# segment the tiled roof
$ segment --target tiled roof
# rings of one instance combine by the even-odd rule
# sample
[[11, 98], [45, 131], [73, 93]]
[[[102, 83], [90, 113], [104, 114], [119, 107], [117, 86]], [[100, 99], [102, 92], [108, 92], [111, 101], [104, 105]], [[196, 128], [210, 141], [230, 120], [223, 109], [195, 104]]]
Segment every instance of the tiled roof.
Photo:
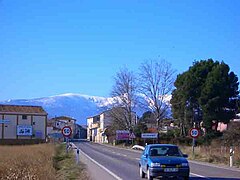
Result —
[[0, 113], [10, 113], [17, 114], [15, 113], [31, 114], [42, 114], [47, 115], [46, 111], [40, 106], [33, 106], [17, 105], [0, 105]]

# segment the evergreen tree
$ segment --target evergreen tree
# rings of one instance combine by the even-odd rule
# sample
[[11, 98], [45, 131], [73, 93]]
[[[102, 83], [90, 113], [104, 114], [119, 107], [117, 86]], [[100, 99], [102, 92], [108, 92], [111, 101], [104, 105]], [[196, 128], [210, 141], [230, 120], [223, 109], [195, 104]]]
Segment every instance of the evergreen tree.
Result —
[[221, 64], [217, 61], [214, 62], [212, 59], [195, 61], [188, 71], [178, 75], [177, 79], [174, 84], [176, 88], [172, 93], [172, 99], [171, 101], [173, 114], [174, 118], [178, 119], [181, 125], [182, 135], [185, 135], [188, 129], [191, 127], [194, 120], [195, 110], [200, 114], [202, 111], [204, 124], [209, 132], [211, 130], [213, 119], [217, 122], [222, 122], [227, 123], [234, 115], [236, 111], [237, 107], [236, 101], [238, 96], [238, 85], [239, 85], [237, 76], [233, 72], [229, 72], [230, 70], [228, 65], [223, 62]]

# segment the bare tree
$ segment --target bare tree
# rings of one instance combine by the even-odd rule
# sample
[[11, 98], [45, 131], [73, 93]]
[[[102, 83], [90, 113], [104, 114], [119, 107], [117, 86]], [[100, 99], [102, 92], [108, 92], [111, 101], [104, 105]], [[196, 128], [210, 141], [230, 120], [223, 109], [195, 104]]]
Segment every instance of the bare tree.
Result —
[[111, 112], [112, 119], [114, 125], [122, 129], [126, 128], [124, 129], [132, 130], [135, 123], [135, 115], [134, 110], [136, 106], [137, 102], [137, 94], [136, 96], [137, 90], [137, 83], [136, 78], [133, 73], [126, 68], [122, 68], [116, 75], [114, 79], [115, 83], [112, 89], [111, 95], [115, 98], [116, 102], [112, 111]]
[[161, 123], [161, 122], [167, 115], [167, 111], [169, 108], [168, 104], [165, 103], [166, 98], [170, 93], [173, 90], [175, 77], [175, 71], [172, 69], [171, 64], [164, 60], [157, 61], [153, 61], [151, 60], [149, 61], [145, 61], [147, 62], [141, 64], [140, 69], [140, 91], [145, 97], [148, 102], [147, 105], [152, 111], [154, 113], [157, 125], [158, 130], [159, 130]]

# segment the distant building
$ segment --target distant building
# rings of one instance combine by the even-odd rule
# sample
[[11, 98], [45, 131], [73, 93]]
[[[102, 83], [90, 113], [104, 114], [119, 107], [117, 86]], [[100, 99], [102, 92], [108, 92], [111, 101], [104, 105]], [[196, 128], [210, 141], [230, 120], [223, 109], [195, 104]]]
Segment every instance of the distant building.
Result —
[[[113, 110], [114, 109], [110, 109], [110, 110], [105, 111], [97, 115], [90, 117], [87, 118], [87, 139], [94, 142], [107, 143], [108, 143], [108, 140], [105, 131], [106, 133], [107, 128], [111, 125], [112, 120], [112, 116], [111, 114]], [[134, 111], [132, 114], [133, 121], [132, 119], [133, 124], [136, 124], [137, 122], [136, 114]]]
[[97, 132], [99, 127], [100, 119], [100, 115], [94, 115], [96, 116], [88, 117], [87, 120], [87, 139], [90, 141], [95, 141], [95, 137], [97, 136]]
[[87, 127], [85, 126], [76, 124], [76, 134], [74, 136], [75, 139], [87, 139]]
[[212, 129], [215, 130], [217, 125], [217, 131], [221, 132], [225, 131], [229, 129], [229, 127], [233, 127], [234, 125], [235, 124], [240, 123], [240, 113], [238, 113], [234, 118], [229, 121], [229, 123], [226, 123], [226, 124], [222, 122], [215, 123], [217, 122], [213, 121], [213, 124]]
[[45, 142], [46, 140], [47, 128], [46, 129], [47, 123], [47, 114], [45, 110], [40, 106], [34, 106], [12, 105], [0, 105], [0, 144], [24, 144], [38, 142]]

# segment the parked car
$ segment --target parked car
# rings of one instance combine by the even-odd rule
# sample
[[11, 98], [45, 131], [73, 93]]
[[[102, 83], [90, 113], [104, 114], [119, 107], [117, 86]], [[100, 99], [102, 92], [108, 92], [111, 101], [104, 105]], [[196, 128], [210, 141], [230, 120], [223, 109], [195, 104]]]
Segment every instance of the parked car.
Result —
[[182, 153], [178, 146], [170, 144], [150, 144], [145, 147], [145, 149], [142, 154], [139, 163], [140, 178], [145, 178], [145, 174], [149, 180], [153, 180], [154, 177], [182, 177], [185, 179], [183, 180], [188, 180], [190, 171], [189, 164], [187, 159], [188, 155]]

